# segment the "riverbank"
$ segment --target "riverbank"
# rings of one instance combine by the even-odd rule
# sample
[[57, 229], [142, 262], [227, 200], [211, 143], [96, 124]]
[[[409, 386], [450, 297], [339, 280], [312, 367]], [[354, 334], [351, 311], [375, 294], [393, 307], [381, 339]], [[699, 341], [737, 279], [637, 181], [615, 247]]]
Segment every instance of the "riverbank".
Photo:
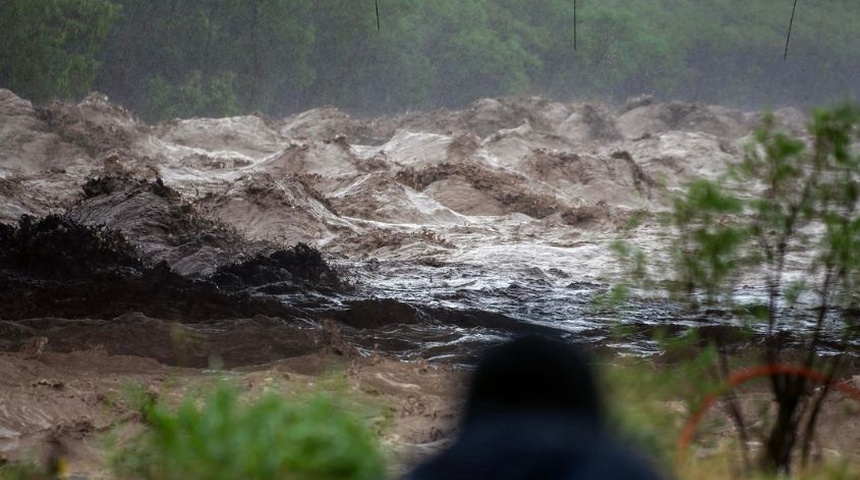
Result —
[[[0, 416], [0, 454], [9, 461], [39, 459], [49, 443], [59, 444], [71, 472], [91, 478], [109, 478], [108, 458], [144, 427], [131, 392], [143, 391], [169, 404], [212, 387], [222, 380], [238, 386], [245, 396], [253, 397], [263, 391], [277, 391], [287, 398], [299, 391], [317, 392], [367, 407], [366, 424], [377, 433], [393, 474], [437, 452], [457, 434], [457, 420], [469, 372], [439, 363], [404, 361], [384, 355], [359, 356], [330, 349], [273, 362], [223, 370], [169, 366], [143, 356], [109, 355], [102, 344], [84, 350], [58, 354], [42, 350], [0, 353], [0, 370], [3, 395]], [[617, 429], [668, 471], [675, 468], [678, 434], [692, 412], [685, 399], [703, 385], [684, 387], [676, 383], [690, 365], [659, 365], [660, 361], [600, 356], [598, 362]], [[697, 428], [697, 434], [680, 467], [681, 478], [737, 478], [741, 458], [736, 447], [737, 433], [722, 408], [717, 404]], [[830, 465], [844, 461], [856, 463], [860, 406], [837, 391], [824, 405], [813, 453]], [[769, 399], [765, 382], [744, 386], [737, 391], [755, 447]]]

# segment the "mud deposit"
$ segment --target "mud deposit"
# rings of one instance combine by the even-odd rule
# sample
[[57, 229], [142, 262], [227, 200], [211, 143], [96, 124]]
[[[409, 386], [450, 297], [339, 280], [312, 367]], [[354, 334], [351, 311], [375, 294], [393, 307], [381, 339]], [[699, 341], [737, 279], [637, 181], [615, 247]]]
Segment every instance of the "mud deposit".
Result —
[[[368, 382], [400, 390], [400, 408], [426, 419], [451, 416], [430, 393], [407, 395], [419, 375], [405, 383], [388, 377], [399, 368], [393, 358], [447, 365], [467, 364], [486, 343], [521, 332], [546, 332], [598, 348], [653, 354], [650, 332], [657, 324], [679, 328], [709, 320], [684, 318], [669, 306], [655, 301], [623, 313], [597, 310], [592, 301], [614, 278], [608, 244], [622, 234], [645, 246], [656, 246], [664, 234], [654, 217], [667, 206], [660, 189], [674, 189], [692, 175], [717, 176], [727, 160], [738, 159], [760, 115], [710, 106], [638, 100], [617, 111], [593, 104], [560, 103], [538, 98], [484, 99], [461, 111], [414, 112], [371, 119], [356, 119], [334, 108], [321, 108], [278, 120], [256, 117], [174, 120], [150, 127], [96, 93], [76, 105], [57, 103], [39, 108], [0, 88], [0, 340], [2, 379], [11, 388], [2, 405], [15, 405], [38, 396], [36, 390], [90, 391], [71, 365], [98, 370], [91, 379], [99, 392], [116, 388], [106, 377], [151, 383], [163, 369], [201, 368], [216, 362], [230, 368], [331, 355], [370, 369], [386, 358]], [[39, 403], [30, 413], [0, 410], [0, 449], [13, 450], [60, 424], [79, 439], [119, 418], [93, 413], [99, 397], [75, 393], [62, 413]], [[432, 420], [424, 423], [405, 442], [434, 442], [449, 428]], [[786, 109], [775, 113], [779, 122], [790, 130], [803, 131], [804, 114]], [[631, 327], [623, 339], [610, 334], [619, 319]], [[733, 329], [714, 324], [711, 333], [733, 339]], [[58, 388], [47, 375], [67, 376]], [[624, 228], [633, 217], [641, 220], [633, 230]]]

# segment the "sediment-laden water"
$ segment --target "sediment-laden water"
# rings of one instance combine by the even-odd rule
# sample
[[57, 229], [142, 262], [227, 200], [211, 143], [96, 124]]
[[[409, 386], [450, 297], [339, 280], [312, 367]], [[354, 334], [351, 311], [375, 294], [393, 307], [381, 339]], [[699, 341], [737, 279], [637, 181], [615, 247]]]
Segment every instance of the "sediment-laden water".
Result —
[[[154, 341], [174, 342], [155, 357], [178, 363], [177, 344], [187, 349], [183, 362], [204, 363], [215, 354], [239, 363], [266, 361], [315, 347], [343, 349], [342, 340], [366, 353], [379, 350], [411, 358], [466, 360], [488, 341], [520, 332], [542, 331], [594, 346], [644, 354], [657, 351], [652, 332], [660, 325], [678, 330], [692, 324], [714, 326], [713, 334], [727, 336], [720, 317], [687, 318], [678, 307], [659, 300], [641, 301], [623, 309], [598, 308], [593, 301], [618, 277], [609, 245], [620, 237], [654, 251], [669, 234], [657, 224], [656, 214], [667, 207], [665, 194], [694, 176], [718, 176], [726, 162], [739, 159], [761, 114], [710, 106], [638, 99], [618, 108], [586, 103], [559, 103], [540, 98], [483, 99], [460, 111], [415, 112], [376, 118], [354, 118], [334, 108], [317, 109], [278, 120], [256, 117], [174, 120], [150, 127], [96, 93], [76, 105], [58, 103], [37, 108], [6, 90], [0, 90], [0, 219], [10, 230], [54, 213], [64, 219], [39, 249], [20, 247], [19, 255], [1, 265], [5, 345], [11, 349], [33, 335], [50, 335], [52, 348], [73, 349], [85, 326], [94, 342], [107, 332], [142, 332], [140, 324], [150, 325]], [[127, 243], [114, 243], [142, 263], [129, 266], [106, 265], [70, 278], [51, 274], [50, 265], [93, 262], [84, 252], [86, 228], [122, 234]], [[789, 109], [775, 112], [783, 129], [803, 131], [804, 114]], [[177, 340], [174, 324], [202, 338], [198, 351]], [[756, 295], [758, 284], [741, 286], [741, 294]], [[63, 240], [63, 232], [84, 235]]]

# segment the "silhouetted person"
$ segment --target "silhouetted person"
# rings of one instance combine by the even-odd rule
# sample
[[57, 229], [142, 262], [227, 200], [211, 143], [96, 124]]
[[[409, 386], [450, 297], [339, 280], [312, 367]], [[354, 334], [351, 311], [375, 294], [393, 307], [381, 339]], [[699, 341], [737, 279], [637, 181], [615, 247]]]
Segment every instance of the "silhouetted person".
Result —
[[585, 356], [576, 348], [558, 341], [536, 336], [526, 336], [490, 349], [485, 353], [473, 374], [461, 427], [461, 434], [451, 447], [410, 474], [408, 480], [477, 479], [507, 480], [524, 479], [549, 479], [656, 480], [660, 478], [645, 460], [623, 446], [605, 430], [601, 403], [593, 373]]

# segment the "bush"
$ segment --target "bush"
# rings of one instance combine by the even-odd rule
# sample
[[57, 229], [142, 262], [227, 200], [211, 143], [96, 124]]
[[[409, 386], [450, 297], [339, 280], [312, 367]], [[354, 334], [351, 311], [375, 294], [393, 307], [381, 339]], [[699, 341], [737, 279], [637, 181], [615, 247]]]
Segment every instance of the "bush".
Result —
[[249, 402], [240, 401], [238, 391], [222, 385], [207, 397], [199, 407], [193, 398], [188, 398], [174, 411], [159, 403], [143, 408], [148, 429], [128, 447], [119, 452], [112, 464], [118, 477], [161, 480], [194, 478], [199, 480], [234, 479], [376, 479], [384, 477], [383, 460], [372, 433], [358, 420], [330, 399], [320, 395], [301, 401], [290, 401], [271, 392]]

